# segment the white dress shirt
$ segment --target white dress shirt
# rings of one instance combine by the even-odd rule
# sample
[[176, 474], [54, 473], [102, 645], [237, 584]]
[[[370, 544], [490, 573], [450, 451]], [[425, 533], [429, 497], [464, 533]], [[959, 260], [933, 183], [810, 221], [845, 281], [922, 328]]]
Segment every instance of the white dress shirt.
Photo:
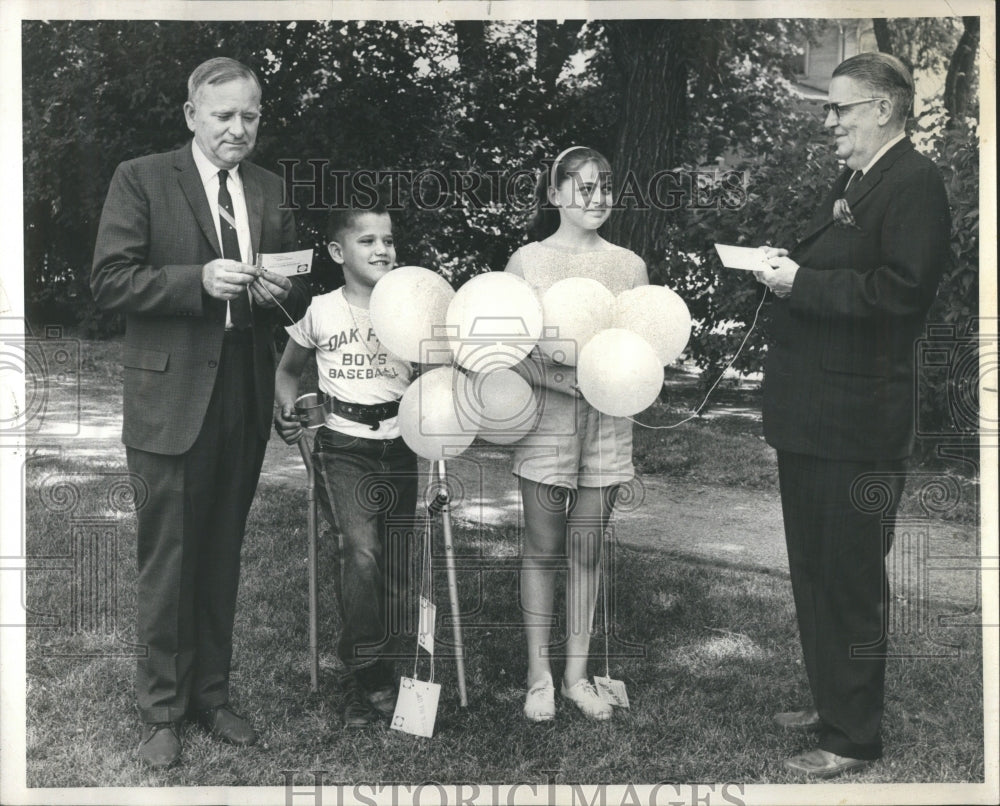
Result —
[[903, 131], [888, 142], [877, 152], [865, 167], [861, 169], [862, 175], [865, 175], [888, 150], [899, 141], [905, 138], [905, 131]]
[[[237, 166], [228, 170], [227, 187], [231, 195], [237, 235], [240, 248], [240, 258], [242, 262], [253, 265], [250, 230], [245, 197], [242, 183]], [[204, 154], [196, 141], [192, 140], [192, 151], [194, 160], [203, 184], [215, 226], [218, 241], [221, 247], [222, 237], [220, 219], [218, 212], [219, 170]], [[226, 327], [231, 327], [231, 319], [227, 305]]]

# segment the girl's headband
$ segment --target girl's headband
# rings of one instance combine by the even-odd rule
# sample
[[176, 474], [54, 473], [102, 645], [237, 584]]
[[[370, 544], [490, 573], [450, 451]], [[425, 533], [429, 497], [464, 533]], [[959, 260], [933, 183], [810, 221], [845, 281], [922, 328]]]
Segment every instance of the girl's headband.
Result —
[[551, 187], [556, 187], [556, 171], [559, 164], [568, 153], [574, 150], [587, 148], [582, 146], [574, 145], [562, 151], [555, 159], [550, 170], [549, 183]]

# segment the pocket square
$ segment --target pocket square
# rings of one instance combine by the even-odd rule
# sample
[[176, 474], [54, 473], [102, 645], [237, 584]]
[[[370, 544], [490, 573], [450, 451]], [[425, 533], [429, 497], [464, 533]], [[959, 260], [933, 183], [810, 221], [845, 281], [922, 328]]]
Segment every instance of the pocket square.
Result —
[[833, 208], [833, 215], [835, 223], [839, 226], [846, 227], [858, 228], [847, 201], [844, 198], [840, 198], [835, 201]]

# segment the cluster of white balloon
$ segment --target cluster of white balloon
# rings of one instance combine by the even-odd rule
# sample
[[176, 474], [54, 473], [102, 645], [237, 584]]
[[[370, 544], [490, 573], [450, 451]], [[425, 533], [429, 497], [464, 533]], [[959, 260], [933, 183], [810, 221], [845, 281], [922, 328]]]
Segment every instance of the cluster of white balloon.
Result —
[[536, 345], [555, 363], [577, 366], [577, 386], [586, 400], [601, 413], [628, 417], [652, 405], [663, 386], [664, 368], [681, 354], [690, 338], [691, 321], [687, 306], [677, 294], [663, 286], [642, 286], [615, 296], [595, 279], [571, 278], [558, 282], [539, 299], [526, 281], [505, 271], [477, 275], [455, 292], [441, 276], [421, 267], [405, 266], [388, 273], [375, 284], [370, 303], [371, 324], [383, 345], [403, 359], [426, 365], [442, 365], [420, 375], [400, 400], [399, 423], [403, 439], [418, 455], [436, 462], [461, 454], [478, 435], [496, 444], [514, 443], [532, 428], [537, 406], [530, 384], [511, 368], [521, 362]]

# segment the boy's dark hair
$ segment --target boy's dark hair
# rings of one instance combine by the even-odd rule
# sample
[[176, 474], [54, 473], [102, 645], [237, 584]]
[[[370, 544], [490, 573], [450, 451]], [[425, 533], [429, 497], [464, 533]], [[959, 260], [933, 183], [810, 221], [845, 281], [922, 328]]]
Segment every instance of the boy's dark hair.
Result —
[[352, 226], [356, 218], [366, 213], [388, 214], [389, 210], [386, 201], [388, 189], [383, 183], [374, 188], [365, 188], [374, 192], [361, 198], [352, 194], [343, 204], [332, 207], [329, 215], [325, 232], [327, 244], [339, 240], [343, 233]]
[[339, 241], [342, 234], [351, 227], [356, 218], [366, 213], [385, 214], [389, 213], [388, 209], [383, 200], [380, 198], [372, 204], [364, 206], [352, 206], [336, 207], [331, 210], [327, 222], [325, 233], [327, 243]]

